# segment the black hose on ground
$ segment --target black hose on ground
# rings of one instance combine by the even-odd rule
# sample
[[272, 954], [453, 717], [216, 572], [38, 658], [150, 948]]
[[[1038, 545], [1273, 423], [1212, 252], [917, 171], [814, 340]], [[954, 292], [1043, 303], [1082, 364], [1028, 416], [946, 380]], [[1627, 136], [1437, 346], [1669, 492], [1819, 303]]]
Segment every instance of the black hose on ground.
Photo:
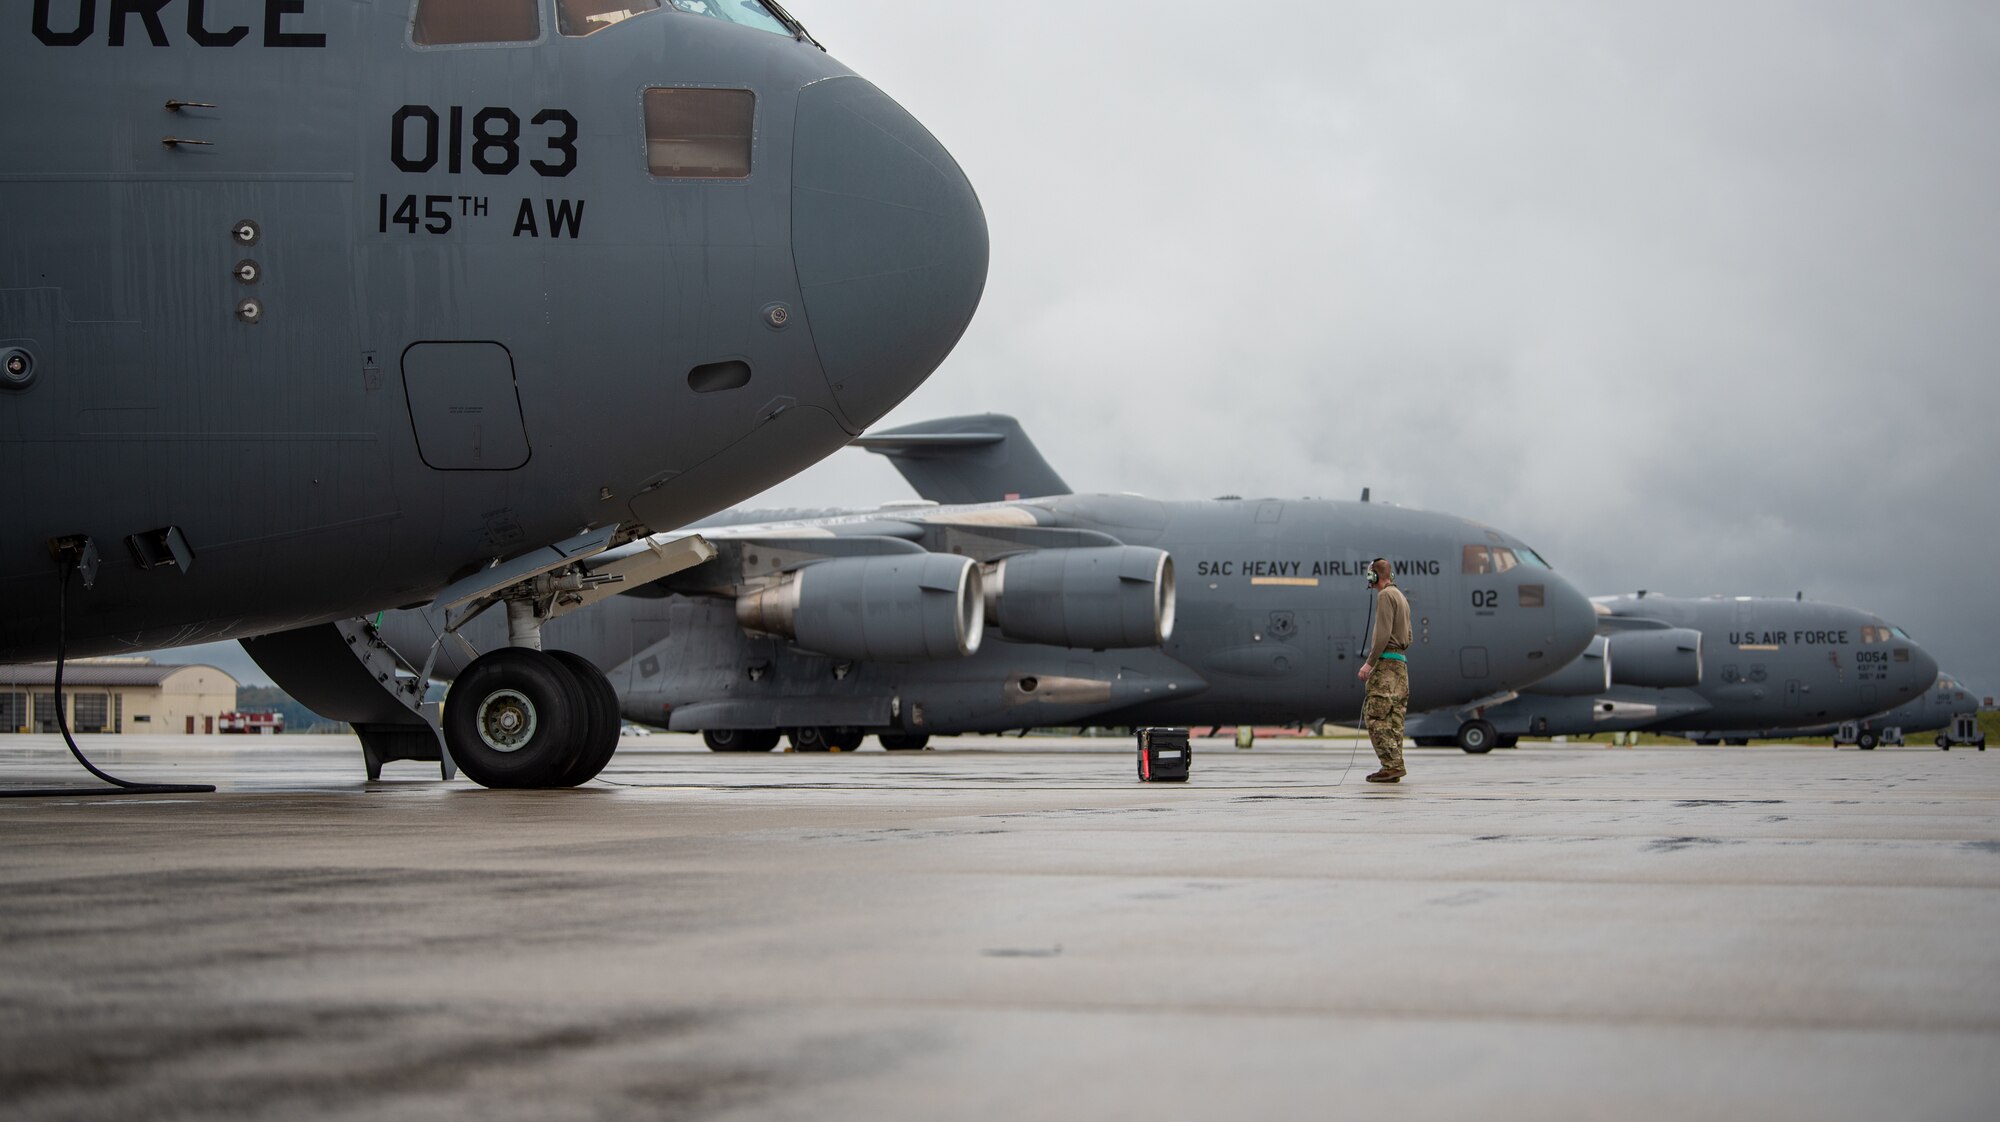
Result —
[[138, 783], [113, 776], [96, 767], [81, 751], [72, 734], [67, 717], [63, 685], [67, 651], [67, 586], [76, 566], [75, 558], [65, 556], [60, 560], [58, 634], [58, 653], [54, 678], [54, 700], [58, 728], [71, 755], [92, 775], [112, 786], [106, 787], [0, 789], [0, 797], [60, 797], [117, 794], [168, 794], [211, 793], [217, 790], [213, 785]]

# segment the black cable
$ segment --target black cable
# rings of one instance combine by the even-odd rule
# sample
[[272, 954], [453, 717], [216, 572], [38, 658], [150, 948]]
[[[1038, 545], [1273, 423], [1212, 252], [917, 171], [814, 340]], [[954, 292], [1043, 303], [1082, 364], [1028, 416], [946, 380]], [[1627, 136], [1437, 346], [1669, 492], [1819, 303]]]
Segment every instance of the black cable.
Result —
[[[1372, 651], [1375, 616], [1374, 609], [1379, 590], [1371, 587], [1369, 593], [1368, 623], [1365, 629], [1361, 651], [1356, 652], [1366, 661]], [[1364, 679], [1362, 694], [1362, 704], [1358, 716], [1362, 739], [1370, 740], [1372, 745], [1372, 733], [1367, 724], [1366, 710], [1367, 686]], [[1352, 767], [1359, 745], [1358, 740], [1350, 746], [1350, 755], [1341, 775], [1335, 786], [1343, 785]]]
[[216, 787], [204, 784], [158, 784], [127, 781], [108, 774], [91, 763], [81, 751], [74, 739], [67, 720], [63, 684], [67, 648], [67, 585], [76, 565], [73, 559], [66, 557], [60, 561], [58, 635], [58, 654], [54, 678], [54, 701], [58, 726], [69, 752], [90, 774], [112, 786], [105, 788], [39, 788], [0, 790], [0, 797], [46, 797], [117, 794], [164, 794], [213, 793]]

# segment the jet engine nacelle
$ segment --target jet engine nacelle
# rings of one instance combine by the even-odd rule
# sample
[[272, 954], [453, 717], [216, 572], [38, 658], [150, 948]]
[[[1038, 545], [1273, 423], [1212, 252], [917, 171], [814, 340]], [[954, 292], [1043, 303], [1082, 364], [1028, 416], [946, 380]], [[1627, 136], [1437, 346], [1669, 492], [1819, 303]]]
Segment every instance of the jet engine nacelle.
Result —
[[1620, 685], [1654, 688], [1681, 688], [1699, 686], [1702, 680], [1701, 633], [1693, 629], [1668, 629], [1622, 632], [1609, 637], [1613, 682]]
[[840, 558], [817, 562], [782, 576], [775, 584], [737, 598], [735, 606], [737, 621], [750, 632], [789, 639], [804, 649], [844, 659], [908, 662], [965, 657], [979, 649], [985, 618], [981, 574], [977, 564], [965, 557], [928, 553], [873, 557]]
[[1608, 640], [1605, 636], [1594, 637], [1584, 652], [1550, 676], [1525, 687], [1525, 691], [1539, 695], [1565, 697], [1594, 697], [1607, 692], [1613, 683], [1614, 675]]
[[1162, 645], [1172, 634], [1176, 600], [1173, 564], [1170, 555], [1157, 549], [1129, 546], [1045, 549], [1006, 557], [989, 566], [985, 589], [986, 616], [1007, 638], [1067, 647], [1096, 649], [1146, 647]]

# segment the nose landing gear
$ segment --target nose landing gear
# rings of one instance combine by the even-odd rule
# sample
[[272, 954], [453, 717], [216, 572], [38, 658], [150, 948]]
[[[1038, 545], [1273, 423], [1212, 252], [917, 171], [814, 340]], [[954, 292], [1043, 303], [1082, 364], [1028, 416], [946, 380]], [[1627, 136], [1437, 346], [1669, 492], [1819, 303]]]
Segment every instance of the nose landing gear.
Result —
[[1492, 751], [1497, 739], [1497, 732], [1492, 724], [1482, 718], [1464, 722], [1457, 732], [1455, 739], [1458, 746], [1464, 751], [1471, 754], [1484, 754]]
[[570, 652], [508, 647], [492, 651], [473, 662], [455, 683], [445, 705], [443, 731], [454, 760], [466, 775], [485, 787], [514, 789], [576, 786], [596, 777], [615, 752], [620, 724], [617, 697], [607, 678], [587, 660]]

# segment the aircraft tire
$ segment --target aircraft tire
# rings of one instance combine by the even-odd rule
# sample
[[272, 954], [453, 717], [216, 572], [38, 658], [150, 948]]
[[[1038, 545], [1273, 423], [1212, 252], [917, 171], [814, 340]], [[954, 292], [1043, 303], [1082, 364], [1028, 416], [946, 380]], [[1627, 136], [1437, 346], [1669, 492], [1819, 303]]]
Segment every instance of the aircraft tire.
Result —
[[[1747, 746], [1750, 742], [1748, 738], [1726, 738], [1723, 743], [1729, 746]], [[1871, 743], [1868, 747], [1874, 747]]]
[[788, 731], [787, 737], [794, 752], [827, 752], [835, 749], [830, 740], [835, 730], [819, 727], [802, 727]]
[[842, 752], [851, 752], [858, 751], [866, 737], [860, 730], [848, 728], [831, 729], [828, 739], [830, 750]]
[[1518, 746], [1519, 738], [1516, 736], [1500, 735], [1496, 739], [1497, 746], [1501, 748], [1514, 748]]
[[1944, 733], [1939, 733], [1935, 739], [1936, 746], [1942, 749], [1948, 749], [1950, 745], [1950, 740], [1948, 735]]
[[454, 760], [466, 775], [481, 786], [498, 789], [557, 787], [586, 746], [592, 703], [585, 688], [562, 662], [541, 651], [507, 646], [480, 656], [459, 675], [444, 706], [443, 731]]
[[914, 751], [923, 749], [928, 745], [929, 735], [925, 733], [877, 733], [877, 740], [886, 751]]
[[546, 652], [575, 677], [588, 699], [589, 717], [583, 724], [582, 746], [574, 760], [560, 775], [555, 785], [567, 787], [578, 786], [596, 777], [610, 761], [618, 747], [622, 724], [619, 700], [614, 687], [602, 671], [588, 659], [573, 652], [557, 650]]
[[1862, 750], [1872, 750], [1877, 747], [1879, 740], [1874, 732], [1864, 730], [1857, 736], [1857, 747]]
[[1455, 742], [1463, 751], [1472, 754], [1485, 754], [1493, 749], [1497, 736], [1496, 731], [1491, 723], [1481, 719], [1464, 722], [1458, 730]]
[[777, 730], [737, 729], [705, 730], [702, 734], [705, 743], [713, 752], [768, 752], [774, 749], [780, 740], [780, 735]]

